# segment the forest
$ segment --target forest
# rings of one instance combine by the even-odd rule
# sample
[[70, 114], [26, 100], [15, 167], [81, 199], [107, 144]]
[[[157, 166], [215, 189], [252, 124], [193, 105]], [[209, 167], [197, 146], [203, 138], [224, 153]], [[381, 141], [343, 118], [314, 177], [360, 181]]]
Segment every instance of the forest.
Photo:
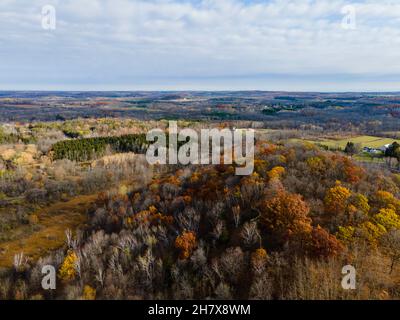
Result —
[[57, 160], [62, 159], [68, 159], [72, 161], [77, 161], [81, 162], [95, 159], [105, 155], [107, 148], [111, 148], [113, 153], [128, 153], [126, 152], [144, 153], [147, 148], [148, 143], [144, 134], [139, 135], [130, 135], [118, 136], [104, 137], [88, 138], [67, 140], [59, 141], [52, 146], [53, 159]]
[[[25, 180], [26, 190], [13, 191], [15, 195], [23, 194], [29, 202], [37, 202], [40, 194], [43, 199], [38, 208], [45, 208], [58, 200], [67, 201], [74, 194], [96, 194], [84, 213], [84, 223], [58, 230], [61, 243], [40, 255], [26, 245], [12, 257], [8, 255], [9, 265], [0, 270], [0, 299], [282, 299], [399, 299], [400, 253], [400, 175], [385, 168], [375, 168], [359, 162], [345, 152], [325, 150], [310, 142], [257, 139], [255, 169], [251, 176], [235, 176], [233, 165], [173, 166], [149, 166], [135, 158], [128, 166], [122, 152], [136, 150], [144, 144], [140, 135], [63, 139], [53, 144], [41, 158], [52, 152], [62, 160], [49, 160], [72, 172], [89, 181], [71, 179], [67, 188], [54, 198], [48, 198], [51, 190], [67, 182], [68, 172], [49, 172], [47, 185], [51, 181], [52, 188], [43, 193], [36, 182], [37, 177], [24, 177], [18, 184]], [[57, 271], [57, 290], [46, 291], [41, 287], [42, 269], [46, 265], [53, 265]], [[357, 269], [357, 290], [343, 290], [341, 269], [348, 264]], [[45, 218], [40, 213], [33, 218], [25, 204], [25, 220], [33, 237], [41, 232]], [[12, 199], [2, 174], [3, 205]], [[94, 160], [90, 168], [79, 167], [79, 161]], [[111, 155], [103, 156], [106, 144], [112, 145]], [[2, 241], [11, 247], [13, 235]], [[7, 246], [0, 243], [0, 250], [7, 253]], [[36, 185], [36, 191], [33, 195], [30, 185]]]

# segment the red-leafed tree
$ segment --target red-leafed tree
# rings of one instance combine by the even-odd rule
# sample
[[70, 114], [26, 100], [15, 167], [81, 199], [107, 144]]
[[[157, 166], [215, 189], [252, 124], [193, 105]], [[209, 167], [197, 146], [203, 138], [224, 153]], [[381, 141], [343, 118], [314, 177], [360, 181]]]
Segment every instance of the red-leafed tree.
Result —
[[262, 225], [266, 228], [266, 231], [272, 233], [279, 240], [286, 241], [293, 237], [303, 236], [310, 233], [312, 229], [311, 224], [311, 220], [309, 216], [309, 207], [300, 195], [288, 193], [284, 191], [280, 191], [276, 196], [271, 199], [267, 200], [262, 203], [260, 221]]
[[333, 235], [332, 235], [327, 231], [319, 226], [312, 230], [311, 234], [310, 251], [311, 255], [318, 257], [327, 258], [335, 256], [339, 254], [344, 248], [341, 242]]

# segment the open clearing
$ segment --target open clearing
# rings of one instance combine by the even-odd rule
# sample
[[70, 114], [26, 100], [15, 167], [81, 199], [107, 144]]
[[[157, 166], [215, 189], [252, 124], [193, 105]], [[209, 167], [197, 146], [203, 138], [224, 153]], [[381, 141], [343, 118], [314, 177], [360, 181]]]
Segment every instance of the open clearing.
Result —
[[0, 243], [0, 267], [9, 267], [13, 265], [13, 260], [15, 255], [23, 252], [24, 256], [35, 261], [49, 251], [62, 247], [65, 242], [65, 231], [68, 229], [74, 230], [85, 222], [87, 217], [87, 212], [97, 198], [97, 194], [91, 195], [84, 195], [76, 197], [67, 202], [58, 202], [48, 207], [39, 210], [35, 213], [39, 220], [39, 230], [19, 239]]
[[[356, 137], [351, 137], [339, 140], [330, 139], [312, 140], [302, 140], [317, 144], [324, 145], [330, 148], [335, 149], [341, 149], [343, 150], [348, 142], [352, 142], [356, 144], [360, 144], [362, 148], [363, 147], [379, 148], [387, 144], [391, 144], [396, 141], [400, 144], [400, 140], [390, 139], [392, 138], [387, 138], [372, 136], [360, 136]], [[298, 141], [300, 139], [292, 139]]]

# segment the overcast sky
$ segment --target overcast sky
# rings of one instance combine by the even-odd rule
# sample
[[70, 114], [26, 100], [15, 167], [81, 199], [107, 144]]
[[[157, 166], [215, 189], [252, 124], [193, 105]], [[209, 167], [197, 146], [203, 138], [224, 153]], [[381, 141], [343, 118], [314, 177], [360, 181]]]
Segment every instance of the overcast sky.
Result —
[[[149, 0], [145, 1], [127, 0], [0, 0], [0, 90], [232, 90], [343, 91], [400, 91], [400, 0], [353, 1], [331, 0], [253, 0]], [[51, 4], [56, 10], [56, 30], [47, 30], [42, 27], [42, 8]], [[356, 13], [355, 29], [343, 28], [342, 21], [345, 15], [341, 10], [347, 5], [352, 5]]]

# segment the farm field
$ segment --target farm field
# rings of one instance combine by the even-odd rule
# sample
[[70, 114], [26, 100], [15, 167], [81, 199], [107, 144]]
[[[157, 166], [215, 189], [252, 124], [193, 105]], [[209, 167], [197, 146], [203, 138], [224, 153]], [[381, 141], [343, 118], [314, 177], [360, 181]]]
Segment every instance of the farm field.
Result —
[[[355, 144], [359, 144], [363, 147], [379, 148], [385, 145], [390, 144], [396, 142], [400, 143], [400, 140], [390, 139], [392, 138], [386, 138], [374, 136], [362, 135], [364, 136], [351, 137], [343, 139], [338, 140], [330, 139], [304, 140], [305, 141], [317, 144], [326, 146], [333, 149], [339, 149], [344, 150], [348, 142], [352, 142]], [[303, 139], [291, 139], [291, 141], [295, 142]]]

